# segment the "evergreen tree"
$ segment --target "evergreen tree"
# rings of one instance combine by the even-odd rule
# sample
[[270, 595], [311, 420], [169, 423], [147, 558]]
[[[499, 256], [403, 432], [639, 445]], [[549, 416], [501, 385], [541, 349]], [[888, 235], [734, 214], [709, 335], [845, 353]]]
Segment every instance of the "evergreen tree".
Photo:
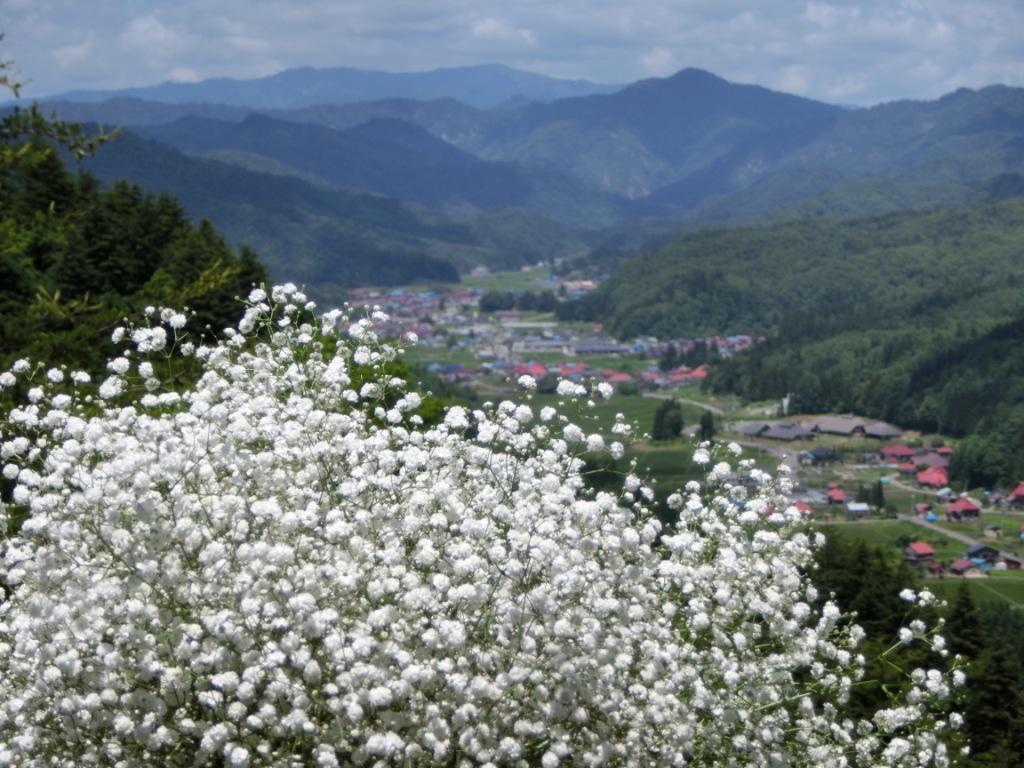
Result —
[[659, 359], [658, 366], [662, 372], [667, 372], [672, 370], [679, 366], [679, 355], [677, 347], [674, 343], [670, 343], [666, 346], [665, 350]]
[[709, 411], [704, 411], [701, 416], [700, 421], [700, 440], [709, 442], [714, 440], [715, 433], [716, 433], [713, 414]]
[[959, 654], [969, 659], [978, 658], [985, 644], [985, 631], [978, 608], [975, 604], [966, 582], [962, 582], [947, 616], [944, 631], [950, 652], [954, 654]]
[[681, 434], [683, 427], [682, 409], [678, 402], [670, 398], [662, 402], [654, 413], [651, 435], [653, 440], [667, 440], [676, 438]]

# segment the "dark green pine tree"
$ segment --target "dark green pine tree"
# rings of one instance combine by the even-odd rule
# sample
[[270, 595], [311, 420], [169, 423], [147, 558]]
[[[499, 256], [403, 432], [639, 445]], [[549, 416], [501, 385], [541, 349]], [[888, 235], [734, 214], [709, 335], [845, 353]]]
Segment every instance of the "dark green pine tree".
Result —
[[700, 437], [702, 441], [713, 441], [716, 432], [713, 414], [709, 411], [704, 411], [700, 419]]
[[1022, 689], [1022, 669], [1019, 661], [1008, 644], [998, 637], [989, 636], [981, 655], [968, 666], [964, 712], [964, 732], [971, 749], [971, 765], [988, 768], [1019, 766], [1024, 762], [1024, 693]]
[[658, 366], [661, 371], [667, 372], [672, 370], [679, 366], [680, 360], [678, 350], [674, 343], [669, 343], [664, 352], [659, 359]]
[[655, 440], [667, 440], [676, 438], [680, 435], [683, 427], [683, 421], [681, 407], [674, 399], [667, 399], [662, 402], [654, 413], [651, 436]]
[[986, 633], [980, 613], [972, 598], [966, 582], [962, 582], [947, 615], [943, 633], [951, 653], [961, 655], [970, 660], [978, 658], [985, 645]]

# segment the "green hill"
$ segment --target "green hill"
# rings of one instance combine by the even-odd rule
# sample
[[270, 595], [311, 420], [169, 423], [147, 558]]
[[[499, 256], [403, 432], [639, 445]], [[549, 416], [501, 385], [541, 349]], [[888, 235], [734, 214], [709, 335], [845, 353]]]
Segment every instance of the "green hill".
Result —
[[[700, 233], [677, 239], [657, 250], [626, 261], [603, 286], [568, 311], [579, 317], [604, 320], [613, 332], [626, 336], [650, 333], [663, 337], [733, 332], [766, 333], [770, 342], [719, 367], [711, 385], [755, 399], [780, 398], [790, 393], [794, 408], [805, 411], [853, 411], [921, 429], [962, 436], [1016, 430], [1008, 440], [1024, 474], [1024, 420], [1017, 418], [1024, 405], [1024, 348], [1019, 343], [1024, 320], [1024, 199], [997, 203], [847, 220], [824, 220]], [[1008, 483], [1018, 469], [1004, 469], [990, 475]]]

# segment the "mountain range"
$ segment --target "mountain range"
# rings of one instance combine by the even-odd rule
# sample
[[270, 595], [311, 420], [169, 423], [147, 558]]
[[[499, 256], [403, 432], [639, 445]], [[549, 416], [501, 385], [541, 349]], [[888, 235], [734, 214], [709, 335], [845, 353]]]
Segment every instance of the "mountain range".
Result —
[[[115, 164], [102, 159], [113, 147], [104, 148], [92, 166], [161, 188], [175, 163], [188, 164], [191, 173], [224, 177], [230, 167], [260, 176], [261, 189], [281, 185], [284, 199], [320, 200], [324, 195], [374, 195], [450, 230], [474, 231], [473, 221], [493, 221], [492, 210], [505, 211], [546, 231], [565, 232], [565, 250], [547, 249], [555, 257], [610, 242], [633, 246], [652, 234], [688, 228], [868, 214], [969, 203], [1017, 195], [1024, 189], [1024, 89], [994, 86], [976, 90], [961, 89], [935, 101], [903, 101], [852, 110], [758, 87], [733, 83], [695, 68], [617, 88], [550, 79], [497, 66], [402, 75], [339, 70], [294, 70], [254, 81], [171, 84], [129, 92], [77, 95], [90, 101], [55, 100], [45, 105], [67, 119], [117, 125], [176, 153], [155, 164], [133, 150]], [[225, 197], [215, 207], [207, 196], [184, 197], [193, 215], [208, 215], [233, 237], [232, 227], [216, 220], [226, 206], [253, 208], [245, 185], [220, 185]], [[516, 262], [505, 236], [500, 255], [485, 247], [476, 261]], [[287, 277], [287, 258], [276, 252], [267, 256], [276, 275]], [[340, 254], [312, 249], [308, 259], [338, 260]], [[463, 267], [474, 262], [463, 254], [447, 262]], [[280, 219], [277, 210], [255, 218]], [[273, 208], [274, 193], [262, 197]]]
[[424, 99], [450, 97], [476, 107], [489, 108], [511, 100], [550, 100], [616, 90], [619, 86], [593, 83], [588, 81], [553, 78], [500, 65], [487, 64], [467, 67], [441, 68], [426, 72], [388, 72], [345, 67], [320, 69], [309, 67], [291, 68], [269, 76], [253, 79], [213, 78], [194, 83], [168, 82], [157, 85], [116, 90], [75, 91], [55, 96], [52, 100], [91, 102], [123, 97], [136, 97], [164, 103], [214, 103], [254, 108], [293, 108], [326, 103], [337, 104], [397, 97]]

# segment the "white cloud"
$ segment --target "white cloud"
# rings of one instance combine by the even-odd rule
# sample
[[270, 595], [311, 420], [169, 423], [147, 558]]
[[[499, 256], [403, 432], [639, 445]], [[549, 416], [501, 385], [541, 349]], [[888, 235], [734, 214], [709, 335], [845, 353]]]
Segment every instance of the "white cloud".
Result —
[[168, 74], [168, 80], [173, 82], [190, 83], [197, 82], [202, 79], [201, 75], [194, 69], [189, 67], [174, 67]]
[[471, 37], [478, 40], [508, 44], [523, 44], [531, 47], [536, 45], [536, 38], [530, 30], [516, 27], [493, 17], [486, 17], [473, 23], [470, 32]]
[[194, 72], [197, 77], [226, 76], [251, 77], [289, 66], [353, 66], [393, 70], [411, 70], [489, 62], [518, 66], [549, 74], [622, 83], [688, 66], [702, 67], [736, 82], [754, 82], [823, 99], [843, 99], [866, 103], [903, 97], [935, 98], [954, 83], [976, 87], [995, 81], [1024, 85], [1024, 5], [1013, 0], [869, 0], [630, 0], [522, 0], [512, 3], [489, 0], [303, 0], [136, 0], [131, 3], [82, 3], [78, 0], [0, 0], [4, 7], [2, 56], [12, 57], [31, 80], [26, 96], [85, 87], [119, 87], [162, 81], [171, 73]]
[[680, 69], [680, 63], [674, 54], [666, 48], [662, 47], [655, 47], [640, 59], [646, 73], [653, 76], [662, 77], [669, 75]]

